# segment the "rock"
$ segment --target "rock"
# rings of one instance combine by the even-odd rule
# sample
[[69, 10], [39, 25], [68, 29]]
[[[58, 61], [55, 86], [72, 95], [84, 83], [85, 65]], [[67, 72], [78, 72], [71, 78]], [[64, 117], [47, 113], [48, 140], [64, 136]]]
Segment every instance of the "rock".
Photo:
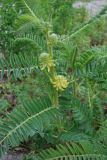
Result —
[[22, 160], [23, 158], [23, 154], [11, 154], [13, 155], [9, 154], [2, 159], [3, 160]]
[[83, 7], [86, 8], [87, 12], [88, 10], [89, 16], [94, 16], [100, 12], [103, 8], [103, 7], [107, 5], [107, 0], [92, 0], [89, 2], [84, 2], [81, 0], [82, 1], [75, 2], [73, 5], [74, 8], [79, 8]]

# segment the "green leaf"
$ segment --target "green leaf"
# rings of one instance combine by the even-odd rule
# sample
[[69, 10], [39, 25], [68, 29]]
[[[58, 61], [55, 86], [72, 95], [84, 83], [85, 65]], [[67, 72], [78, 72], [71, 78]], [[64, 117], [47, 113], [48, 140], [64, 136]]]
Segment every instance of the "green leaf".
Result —
[[0, 124], [0, 158], [4, 153], [6, 151], [11, 147], [17, 146], [22, 142], [28, 139], [29, 136], [33, 136], [35, 133], [39, 133], [41, 134], [46, 127], [47, 126], [55, 119], [57, 114], [58, 114], [58, 109], [55, 107], [51, 106], [51, 104], [50, 102], [43, 99], [39, 100], [29, 102], [25, 102], [23, 103], [23, 107], [19, 107], [9, 114], [7, 116]]

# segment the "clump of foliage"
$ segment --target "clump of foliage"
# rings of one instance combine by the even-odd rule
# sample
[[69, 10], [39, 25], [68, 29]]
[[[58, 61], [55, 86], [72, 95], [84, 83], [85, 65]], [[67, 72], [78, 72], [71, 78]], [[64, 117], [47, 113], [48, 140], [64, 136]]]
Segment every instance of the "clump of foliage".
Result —
[[3, 55], [4, 56], [5, 56], [11, 52], [11, 46], [14, 39], [14, 22], [17, 16], [17, 14], [15, 8], [15, 3], [14, 5], [13, 1], [8, 2], [7, 0], [5, 2], [3, 1], [0, 2], [0, 51]]
[[[8, 89], [9, 92], [6, 91], [2, 93], [0, 104], [3, 106], [0, 109], [0, 159], [10, 150], [17, 150], [18, 147], [26, 149], [25, 160], [63, 160], [67, 159], [74, 160], [107, 160], [107, 125], [106, 112], [107, 98], [106, 94], [107, 88], [107, 60], [106, 35], [102, 39], [100, 35], [97, 39], [99, 30], [101, 36], [106, 32], [106, 7], [95, 17], [86, 21], [87, 14], [84, 14], [84, 9], [79, 10], [72, 8], [72, 0], [65, 1], [51, 0], [16, 0], [14, 4], [16, 16], [13, 27], [14, 36], [10, 54], [7, 57], [3, 56], [0, 60], [0, 70], [1, 86], [1, 90]], [[9, 102], [7, 97], [10, 92], [16, 103]], [[71, 15], [67, 16], [69, 11]], [[8, 40], [4, 40], [7, 44]]]

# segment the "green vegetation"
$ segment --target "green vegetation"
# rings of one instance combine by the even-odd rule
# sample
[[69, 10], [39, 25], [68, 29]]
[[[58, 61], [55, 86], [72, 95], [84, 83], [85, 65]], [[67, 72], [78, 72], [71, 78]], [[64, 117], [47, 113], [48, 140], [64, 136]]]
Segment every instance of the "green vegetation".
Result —
[[107, 112], [107, 48], [107, 20], [106, 13], [107, 7], [105, 7], [99, 14], [92, 18], [89, 17], [87, 12], [84, 8], [76, 9], [71, 6], [75, 0], [14, 0], [5, 0], [1, 1], [0, 14], [0, 96], [0, 160], [6, 153], [19, 150], [24, 154], [24, 160], [107, 160], [107, 120], [106, 116]]

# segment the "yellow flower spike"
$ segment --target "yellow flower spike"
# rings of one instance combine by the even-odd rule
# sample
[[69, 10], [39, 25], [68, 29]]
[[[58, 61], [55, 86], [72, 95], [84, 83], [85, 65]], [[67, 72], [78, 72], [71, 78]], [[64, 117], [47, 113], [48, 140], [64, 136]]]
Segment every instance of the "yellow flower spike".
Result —
[[63, 91], [66, 87], [67, 89], [67, 87], [69, 83], [66, 78], [67, 77], [65, 77], [61, 75], [56, 75], [56, 77], [55, 75], [53, 79], [51, 79], [51, 83], [52, 82], [54, 89], [55, 87], [58, 92], [58, 90]]
[[41, 54], [39, 60], [40, 58], [40, 66], [41, 70], [43, 70], [47, 68], [47, 69], [49, 73], [51, 69], [55, 67], [55, 65], [54, 61], [51, 56], [47, 53], [43, 53]]

